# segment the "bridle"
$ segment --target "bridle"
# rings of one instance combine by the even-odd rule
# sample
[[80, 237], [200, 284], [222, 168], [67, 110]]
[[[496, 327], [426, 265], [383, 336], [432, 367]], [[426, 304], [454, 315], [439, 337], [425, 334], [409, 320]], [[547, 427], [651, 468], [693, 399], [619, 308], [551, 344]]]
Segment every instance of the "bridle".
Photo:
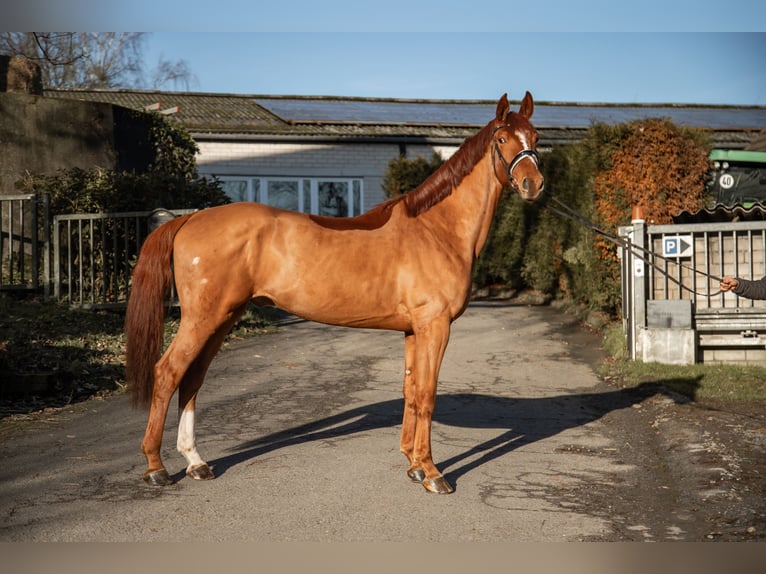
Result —
[[[497, 156], [502, 164], [506, 174], [508, 182], [517, 190], [519, 189], [518, 184], [513, 176], [513, 171], [523, 159], [528, 158], [532, 160], [537, 168], [539, 165], [539, 156], [536, 150], [530, 149], [523, 149], [515, 155], [513, 159], [509, 162], [506, 161], [501, 152], [497, 141], [494, 137], [494, 133], [506, 126], [500, 125], [495, 128], [493, 132], [493, 156]], [[493, 164], [494, 166], [494, 157]]]

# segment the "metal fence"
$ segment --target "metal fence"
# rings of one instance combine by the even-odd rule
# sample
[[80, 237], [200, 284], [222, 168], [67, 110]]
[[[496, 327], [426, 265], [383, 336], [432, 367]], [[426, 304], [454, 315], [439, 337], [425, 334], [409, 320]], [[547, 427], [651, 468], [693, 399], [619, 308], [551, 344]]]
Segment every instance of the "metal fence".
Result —
[[47, 271], [45, 253], [46, 239], [49, 232], [49, 204], [47, 195], [39, 197], [34, 194], [0, 195], [0, 290], [36, 290], [44, 283]]
[[53, 217], [52, 246], [52, 294], [55, 299], [73, 306], [84, 308], [123, 308], [127, 302], [131, 273], [144, 240], [154, 227], [169, 217], [190, 213], [196, 210], [185, 209], [181, 210], [163, 210], [98, 214], [84, 214], [62, 215]]
[[652, 300], [691, 299], [694, 303], [697, 312], [720, 309], [766, 308], [766, 301], [759, 301], [738, 297], [731, 293], [719, 293], [719, 278], [725, 276], [758, 279], [766, 275], [766, 222], [762, 221], [667, 225], [651, 225], [646, 228], [649, 252], [665, 256], [653, 258], [655, 265], [647, 268], [649, 290], [647, 298]]
[[126, 306], [131, 273], [143, 242], [152, 229], [170, 218], [195, 211], [191, 209], [143, 211], [99, 214], [79, 214], [50, 216], [49, 199], [47, 194], [0, 195], [0, 291], [36, 291], [69, 305], [85, 308], [118, 308]]
[[733, 362], [766, 364], [766, 301], [753, 300], [719, 291], [720, 277], [727, 276], [758, 279], [766, 275], [766, 221], [745, 221], [668, 225], [647, 225], [642, 221], [637, 221], [630, 227], [620, 228], [620, 234], [634, 246], [634, 251], [622, 250], [623, 319], [629, 350], [633, 358], [647, 354], [652, 337], [666, 337], [668, 345], [677, 344], [682, 347], [680, 336], [674, 340], [673, 328], [693, 332], [695, 360], [699, 362]]

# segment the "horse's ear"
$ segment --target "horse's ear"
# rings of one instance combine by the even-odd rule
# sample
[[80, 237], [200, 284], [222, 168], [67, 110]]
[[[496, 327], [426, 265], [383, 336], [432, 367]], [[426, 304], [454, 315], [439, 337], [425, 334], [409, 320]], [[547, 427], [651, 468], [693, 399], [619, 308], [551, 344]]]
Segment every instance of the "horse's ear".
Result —
[[502, 95], [498, 102], [496, 112], [496, 117], [497, 121], [504, 124], [509, 113], [510, 109], [507, 93]]
[[528, 119], [533, 115], [534, 109], [534, 102], [532, 96], [529, 91], [526, 91], [525, 97], [522, 100], [519, 112], [522, 116]]

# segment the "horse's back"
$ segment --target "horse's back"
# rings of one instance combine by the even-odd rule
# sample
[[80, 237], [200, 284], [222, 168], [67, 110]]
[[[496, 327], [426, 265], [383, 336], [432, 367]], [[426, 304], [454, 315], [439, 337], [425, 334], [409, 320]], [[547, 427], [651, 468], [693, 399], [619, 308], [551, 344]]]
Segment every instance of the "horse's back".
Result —
[[279, 249], [283, 248], [298, 253], [303, 249], [309, 250], [315, 254], [318, 247], [331, 252], [335, 249], [346, 254], [355, 246], [365, 246], [382, 238], [401, 231], [392, 218], [392, 206], [387, 202], [359, 216], [353, 217], [328, 217], [291, 211], [253, 202], [240, 202], [206, 209], [196, 213], [180, 231], [174, 248], [184, 250], [192, 246], [197, 250], [215, 249], [221, 251], [226, 243], [236, 249], [243, 247], [242, 243], [247, 242]]

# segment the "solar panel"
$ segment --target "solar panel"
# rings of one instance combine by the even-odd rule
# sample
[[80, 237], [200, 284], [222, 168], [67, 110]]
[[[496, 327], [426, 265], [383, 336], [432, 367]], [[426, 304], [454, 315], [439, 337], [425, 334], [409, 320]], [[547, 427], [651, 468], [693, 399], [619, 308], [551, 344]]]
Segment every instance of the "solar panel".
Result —
[[[309, 122], [432, 125], [482, 126], [491, 120], [495, 113], [496, 103], [379, 101], [287, 98], [257, 98], [256, 102], [284, 120], [292, 122]], [[677, 124], [691, 127], [720, 128], [752, 128], [766, 127], [766, 108], [704, 107], [608, 105], [567, 105], [535, 104], [534, 123], [537, 127], [586, 128], [594, 122], [617, 124], [650, 117], [669, 118]]]
[[577, 124], [587, 127], [593, 121], [611, 124], [618, 124], [646, 118], [669, 118], [676, 124], [690, 127], [713, 128], [737, 128], [750, 129], [766, 126], [766, 108], [730, 108], [663, 106], [549, 106], [541, 105], [535, 107], [535, 125], [573, 127]]
[[296, 122], [340, 122], [390, 124], [485, 125], [495, 114], [495, 104], [382, 101], [280, 99], [258, 98], [256, 102], [284, 120]]

